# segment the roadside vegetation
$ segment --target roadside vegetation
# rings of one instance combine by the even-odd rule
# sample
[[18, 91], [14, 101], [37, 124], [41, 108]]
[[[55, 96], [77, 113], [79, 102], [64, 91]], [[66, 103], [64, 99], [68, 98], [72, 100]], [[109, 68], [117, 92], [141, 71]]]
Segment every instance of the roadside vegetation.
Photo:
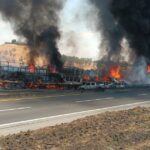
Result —
[[150, 108], [141, 108], [139, 107], [134, 109], [122, 111], [114, 112], [109, 112], [101, 114], [94, 116], [88, 117], [74, 121], [68, 124], [63, 124], [34, 131], [23, 132], [19, 134], [14, 135], [10, 135], [6, 137], [0, 137], [0, 146], [2, 150], [150, 150]]

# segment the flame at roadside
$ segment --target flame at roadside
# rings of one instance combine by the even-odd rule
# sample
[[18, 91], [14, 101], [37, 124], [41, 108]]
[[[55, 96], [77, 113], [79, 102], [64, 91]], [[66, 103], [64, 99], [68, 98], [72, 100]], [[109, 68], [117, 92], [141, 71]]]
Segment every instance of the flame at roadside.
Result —
[[150, 65], [148, 65], [147, 68], [147, 72], [150, 73]]
[[36, 72], [36, 68], [34, 64], [32, 63], [28, 65], [28, 71], [31, 73], [35, 73]]
[[111, 66], [109, 73], [110, 71], [109, 75], [110, 77], [118, 79], [121, 79], [123, 76], [121, 69], [121, 67], [119, 66], [113, 66], [112, 68]]

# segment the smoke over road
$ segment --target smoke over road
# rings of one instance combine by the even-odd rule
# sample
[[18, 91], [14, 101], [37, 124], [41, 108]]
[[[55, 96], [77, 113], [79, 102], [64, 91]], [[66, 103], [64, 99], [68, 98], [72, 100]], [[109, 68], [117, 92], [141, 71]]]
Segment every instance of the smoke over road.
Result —
[[125, 32], [125, 37], [127, 38], [131, 48], [132, 48], [137, 56], [138, 57], [145, 57], [148, 62], [150, 61], [150, 1], [148, 0], [112, 0], [110, 4], [111, 11], [114, 17], [116, 22], [121, 26], [122, 26]]
[[90, 0], [91, 4], [95, 6], [95, 8], [98, 13], [98, 20], [96, 20], [96, 26], [98, 31], [101, 32], [102, 36], [102, 44], [100, 46], [104, 51], [103, 53], [105, 54], [103, 58], [104, 60], [115, 61], [115, 62], [119, 61], [120, 58], [121, 48], [120, 44], [122, 40], [123, 34], [121, 27], [115, 22], [112, 14], [110, 10], [109, 3], [110, 5], [110, 0]]
[[48, 64], [54, 65], [58, 68], [56, 69], [61, 69], [63, 64], [61, 60], [61, 56], [58, 49], [57, 45], [57, 41], [60, 37], [60, 33], [58, 27], [59, 21], [59, 17], [58, 15], [63, 6], [64, 0], [25, 0], [27, 1], [21, 0], [0, 0], [0, 12], [2, 16], [5, 21], [9, 21], [12, 25], [16, 34], [26, 39], [29, 47], [30, 49], [30, 56], [29, 63], [35, 63], [37, 58], [40, 56], [43, 56]]
[[120, 57], [121, 49], [122, 38], [126, 38], [128, 42], [130, 47], [135, 54], [137, 58], [145, 57], [147, 62], [149, 62], [150, 60], [150, 1], [146, 0], [94, 0], [90, 0], [91, 4], [93, 4], [97, 10], [99, 19], [96, 23], [97, 27], [98, 30], [101, 31], [103, 39], [102, 43], [102, 47], [104, 44], [105, 52], [105, 53], [107, 60], [112, 60], [116, 61], [121, 58]]
[[[96, 26], [99, 32], [101, 32], [103, 40], [101, 45], [100, 45], [103, 50], [104, 48], [104, 51], [100, 54], [105, 56], [101, 57], [109, 64], [112, 64], [112, 62], [118, 63], [121, 59], [122, 53], [126, 52], [126, 56], [128, 56], [129, 62], [131, 64], [133, 64], [132, 70], [130, 75], [130, 80], [135, 81], [141, 83], [150, 83], [149, 79], [149, 75], [147, 73], [147, 64], [150, 64], [150, 1], [148, 0], [88, 0], [92, 3], [91, 4], [95, 6], [95, 12], [98, 12], [98, 20], [94, 21], [96, 22]], [[122, 45], [124, 40], [126, 40], [128, 44], [128, 49], [132, 51], [123, 51], [126, 49], [123, 49]]]
[[146, 84], [150, 83], [150, 78], [148, 73], [147, 72], [147, 66], [150, 62], [150, 1], [148, 0], [111, 0], [110, 7], [112, 13], [114, 17], [116, 23], [118, 24], [123, 28], [124, 32], [124, 36], [128, 41], [130, 47], [136, 56], [133, 69], [130, 78], [132, 79], [130, 80], [135, 80], [140, 83], [146, 83]]

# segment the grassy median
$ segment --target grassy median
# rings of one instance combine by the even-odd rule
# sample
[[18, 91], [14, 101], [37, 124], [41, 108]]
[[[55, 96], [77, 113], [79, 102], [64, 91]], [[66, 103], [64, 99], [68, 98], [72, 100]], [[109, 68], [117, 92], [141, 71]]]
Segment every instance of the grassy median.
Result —
[[109, 112], [102, 114], [94, 116], [88, 117], [74, 121], [68, 124], [63, 124], [56, 126], [33, 131], [24, 132], [19, 134], [9, 136], [0, 138], [0, 149], [9, 150], [126, 150], [150, 150], [150, 108], [139, 108], [141, 107], [130, 110], [114, 112]]

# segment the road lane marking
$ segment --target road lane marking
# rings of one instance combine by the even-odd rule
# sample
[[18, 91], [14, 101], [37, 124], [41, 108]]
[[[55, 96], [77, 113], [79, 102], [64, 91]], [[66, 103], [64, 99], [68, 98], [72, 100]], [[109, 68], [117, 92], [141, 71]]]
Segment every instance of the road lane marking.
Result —
[[27, 100], [31, 100], [43, 98], [54, 98], [59, 97], [72, 96], [78, 96], [82, 94], [63, 94], [65, 95], [60, 95], [46, 96], [32, 97], [28, 98], [24, 98], [12, 99], [0, 99], [0, 102], [9, 102], [18, 101]]
[[71, 96], [78, 96], [82, 94], [63, 94], [65, 95], [60, 95], [48, 96], [44, 96], [50, 98], [56, 97], [60, 97]]
[[104, 100], [110, 100], [115, 98], [113, 97], [109, 97], [105, 98], [95, 99], [88, 100], [84, 100], [76, 101], [74, 102], [79, 103], [91, 102]]
[[2, 93], [1, 95], [0, 93], [0, 96], [8, 96], [9, 94]]
[[71, 113], [58, 115], [54, 116], [52, 116], [40, 118], [28, 120], [15, 122], [12, 123], [0, 124], [0, 129], [8, 128], [22, 125], [28, 125], [36, 122], [49, 121], [51, 119], [56, 119], [62, 117], [70, 117], [76, 115], [80, 115], [88, 113], [92, 113], [97, 112], [97, 114], [99, 114], [101, 110], [102, 112], [105, 111], [111, 111], [117, 109], [115, 110], [120, 109], [125, 109], [127, 107], [129, 110], [128, 106], [129, 107], [133, 106], [133, 109], [136, 105], [136, 107], [141, 105], [148, 104], [150, 105], [150, 102], [148, 101], [144, 101], [142, 102], [132, 103], [128, 104], [120, 105], [108, 107], [98, 109], [90, 110], [83, 111]]
[[143, 94], [139, 94], [139, 96], [147, 96], [149, 94], [147, 93], [141, 93]]
[[15, 111], [20, 110], [31, 109], [31, 107], [21, 107], [19, 108], [13, 108], [0, 110], [0, 112], [4, 112]]

